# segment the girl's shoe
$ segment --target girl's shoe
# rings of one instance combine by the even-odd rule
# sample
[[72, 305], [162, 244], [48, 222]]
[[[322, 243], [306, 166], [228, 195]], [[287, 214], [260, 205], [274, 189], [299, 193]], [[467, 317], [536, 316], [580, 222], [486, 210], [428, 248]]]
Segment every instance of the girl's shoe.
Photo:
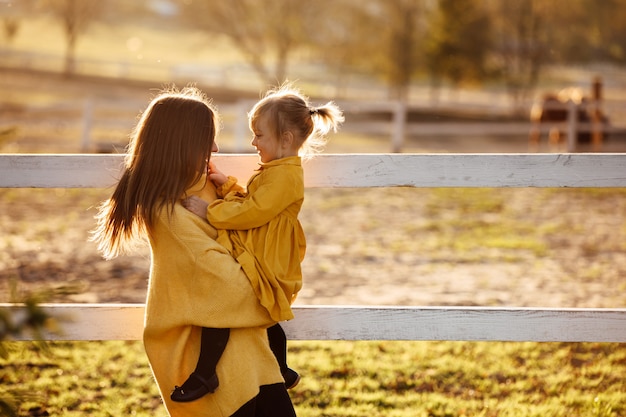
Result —
[[[182, 387], [176, 386], [170, 396], [171, 400], [177, 402], [190, 402], [198, 399], [209, 393], [213, 393], [219, 385], [217, 374], [213, 374], [208, 380], [194, 371], [185, 382]], [[186, 388], [191, 386], [194, 388]]]
[[285, 385], [287, 389], [291, 389], [295, 387], [299, 383], [301, 378], [299, 374], [291, 368], [287, 368], [283, 371], [281, 371], [283, 377], [285, 381]]

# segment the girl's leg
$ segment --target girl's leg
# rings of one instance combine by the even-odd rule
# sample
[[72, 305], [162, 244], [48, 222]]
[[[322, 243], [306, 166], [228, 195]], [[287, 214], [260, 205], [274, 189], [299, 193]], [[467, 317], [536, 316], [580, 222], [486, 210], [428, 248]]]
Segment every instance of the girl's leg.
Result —
[[298, 373], [287, 366], [287, 339], [283, 329], [278, 323], [277, 325], [272, 326], [267, 330], [270, 347], [276, 358], [280, 367], [281, 372], [285, 380], [285, 384], [288, 389], [295, 387], [299, 383], [300, 377]]
[[286, 335], [280, 324], [275, 324], [267, 329], [267, 331], [270, 347], [276, 358], [279, 364], [281, 371], [288, 368], [287, 361], [287, 340]]
[[230, 329], [206, 328], [202, 328], [200, 354], [195, 370], [184, 383], [181, 387], [176, 386], [171, 395], [171, 400], [179, 402], [187, 402], [196, 400], [207, 394], [215, 391], [219, 385], [219, 381], [216, 372], [216, 366], [224, 351], [229, 337]]
[[202, 328], [200, 353], [195, 372], [206, 378], [210, 377], [216, 373], [216, 366], [226, 347], [229, 337], [230, 329], [226, 328]]

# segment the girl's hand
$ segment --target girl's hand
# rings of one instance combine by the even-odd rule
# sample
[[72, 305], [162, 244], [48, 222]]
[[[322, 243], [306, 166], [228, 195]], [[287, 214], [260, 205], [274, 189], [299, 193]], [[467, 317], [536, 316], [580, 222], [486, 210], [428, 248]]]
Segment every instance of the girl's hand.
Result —
[[228, 177], [218, 169], [217, 168], [212, 162], [209, 162], [209, 173], [208, 171], [209, 178], [214, 184], [217, 187], [219, 187], [225, 183], [228, 179]]
[[208, 203], [196, 196], [191, 196], [181, 202], [185, 208], [198, 216], [206, 219], [206, 214], [208, 206]]

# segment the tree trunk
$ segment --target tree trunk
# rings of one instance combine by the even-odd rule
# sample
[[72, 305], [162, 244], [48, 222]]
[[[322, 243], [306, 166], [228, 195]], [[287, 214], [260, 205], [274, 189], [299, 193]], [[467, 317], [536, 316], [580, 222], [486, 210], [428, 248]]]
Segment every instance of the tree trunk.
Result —
[[75, 57], [76, 39], [76, 35], [73, 33], [68, 33], [67, 45], [65, 59], [65, 63], [64, 74], [68, 77], [72, 76], [75, 72], [76, 66]]

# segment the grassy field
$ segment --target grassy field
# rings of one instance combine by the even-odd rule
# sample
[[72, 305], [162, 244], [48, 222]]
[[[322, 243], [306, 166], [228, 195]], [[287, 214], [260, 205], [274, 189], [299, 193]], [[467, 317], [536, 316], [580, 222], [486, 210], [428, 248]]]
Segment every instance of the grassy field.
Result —
[[[617, 417], [626, 414], [626, 349], [619, 344], [576, 343], [419, 342], [290, 342], [290, 362], [303, 376], [302, 382], [290, 392], [299, 417], [441, 417], [464, 416], [505, 417], [575, 417], [580, 416]], [[0, 360], [1, 377], [0, 398], [7, 398], [7, 391], [23, 397], [18, 402], [18, 416], [157, 416], [166, 416], [140, 342], [49, 343], [46, 349], [28, 343], [12, 344], [13, 355], [7, 360]]]

